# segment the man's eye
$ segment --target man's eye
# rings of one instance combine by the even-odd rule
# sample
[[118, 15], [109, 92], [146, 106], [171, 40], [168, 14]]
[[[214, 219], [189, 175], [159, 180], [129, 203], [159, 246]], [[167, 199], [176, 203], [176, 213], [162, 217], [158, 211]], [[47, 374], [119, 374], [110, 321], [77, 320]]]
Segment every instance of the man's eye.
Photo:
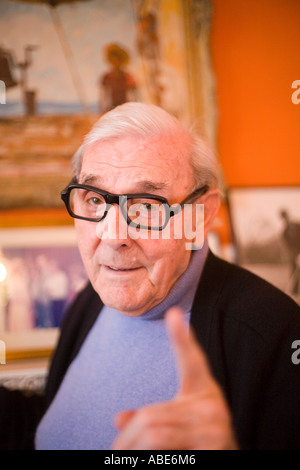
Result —
[[103, 204], [103, 200], [100, 198], [96, 197], [92, 197], [88, 199], [87, 198], [87, 203], [93, 206], [97, 206]]
[[142, 203], [139, 205], [139, 209], [143, 211], [150, 211], [155, 209], [155, 204], [147, 203]]
[[144, 202], [140, 203], [137, 203], [132, 206], [131, 211], [132, 212], [143, 214], [153, 213], [159, 211], [160, 207], [160, 205], [155, 203], [156, 202]]

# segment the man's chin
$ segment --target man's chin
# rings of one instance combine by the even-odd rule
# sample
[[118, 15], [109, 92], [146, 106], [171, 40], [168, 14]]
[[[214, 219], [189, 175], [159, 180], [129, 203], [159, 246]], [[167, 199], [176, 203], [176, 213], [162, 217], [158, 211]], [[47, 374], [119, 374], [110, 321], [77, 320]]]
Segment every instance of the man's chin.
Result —
[[103, 304], [111, 308], [124, 315], [134, 317], [139, 316], [146, 312], [149, 309], [147, 308], [148, 302], [144, 299], [140, 299], [135, 291], [127, 291], [122, 293], [122, 288], [114, 289], [107, 290], [102, 288], [97, 289], [97, 285], [95, 289], [96, 290]]

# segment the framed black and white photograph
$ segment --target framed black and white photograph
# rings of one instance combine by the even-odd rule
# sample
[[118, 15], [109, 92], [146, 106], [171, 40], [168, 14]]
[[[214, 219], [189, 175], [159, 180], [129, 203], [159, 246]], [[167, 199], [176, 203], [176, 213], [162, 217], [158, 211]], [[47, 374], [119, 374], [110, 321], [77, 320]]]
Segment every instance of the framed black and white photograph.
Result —
[[228, 200], [233, 238], [236, 252], [236, 261], [243, 266], [262, 277], [291, 296], [300, 303], [300, 187], [266, 187], [234, 188], [228, 189]]

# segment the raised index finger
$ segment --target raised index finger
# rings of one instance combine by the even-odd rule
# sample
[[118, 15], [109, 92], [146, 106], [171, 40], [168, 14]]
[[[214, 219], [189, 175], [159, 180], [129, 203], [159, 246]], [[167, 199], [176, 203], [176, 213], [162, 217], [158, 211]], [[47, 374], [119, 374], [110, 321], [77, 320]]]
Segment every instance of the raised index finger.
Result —
[[171, 307], [166, 314], [166, 325], [170, 339], [172, 343], [178, 368], [180, 383], [180, 387], [179, 394], [184, 394], [202, 391], [212, 383], [212, 376], [210, 370], [205, 354], [194, 337], [193, 331], [188, 331], [184, 319], [182, 310], [177, 307]]

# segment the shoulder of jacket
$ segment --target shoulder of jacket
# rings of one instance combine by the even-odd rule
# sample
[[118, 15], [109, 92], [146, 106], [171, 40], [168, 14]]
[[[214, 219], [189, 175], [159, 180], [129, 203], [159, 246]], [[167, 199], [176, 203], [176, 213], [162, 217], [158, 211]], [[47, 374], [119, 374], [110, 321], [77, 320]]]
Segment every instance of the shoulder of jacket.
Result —
[[[199, 315], [210, 315], [211, 326], [214, 322], [240, 325], [240, 329], [246, 329], [259, 336], [266, 342], [272, 341], [276, 338], [288, 332], [295, 336], [300, 330], [300, 307], [287, 295], [260, 277], [241, 267], [218, 258], [210, 253], [196, 295], [195, 304], [205, 311], [199, 313]], [[210, 325], [208, 319], [206, 324]]]

